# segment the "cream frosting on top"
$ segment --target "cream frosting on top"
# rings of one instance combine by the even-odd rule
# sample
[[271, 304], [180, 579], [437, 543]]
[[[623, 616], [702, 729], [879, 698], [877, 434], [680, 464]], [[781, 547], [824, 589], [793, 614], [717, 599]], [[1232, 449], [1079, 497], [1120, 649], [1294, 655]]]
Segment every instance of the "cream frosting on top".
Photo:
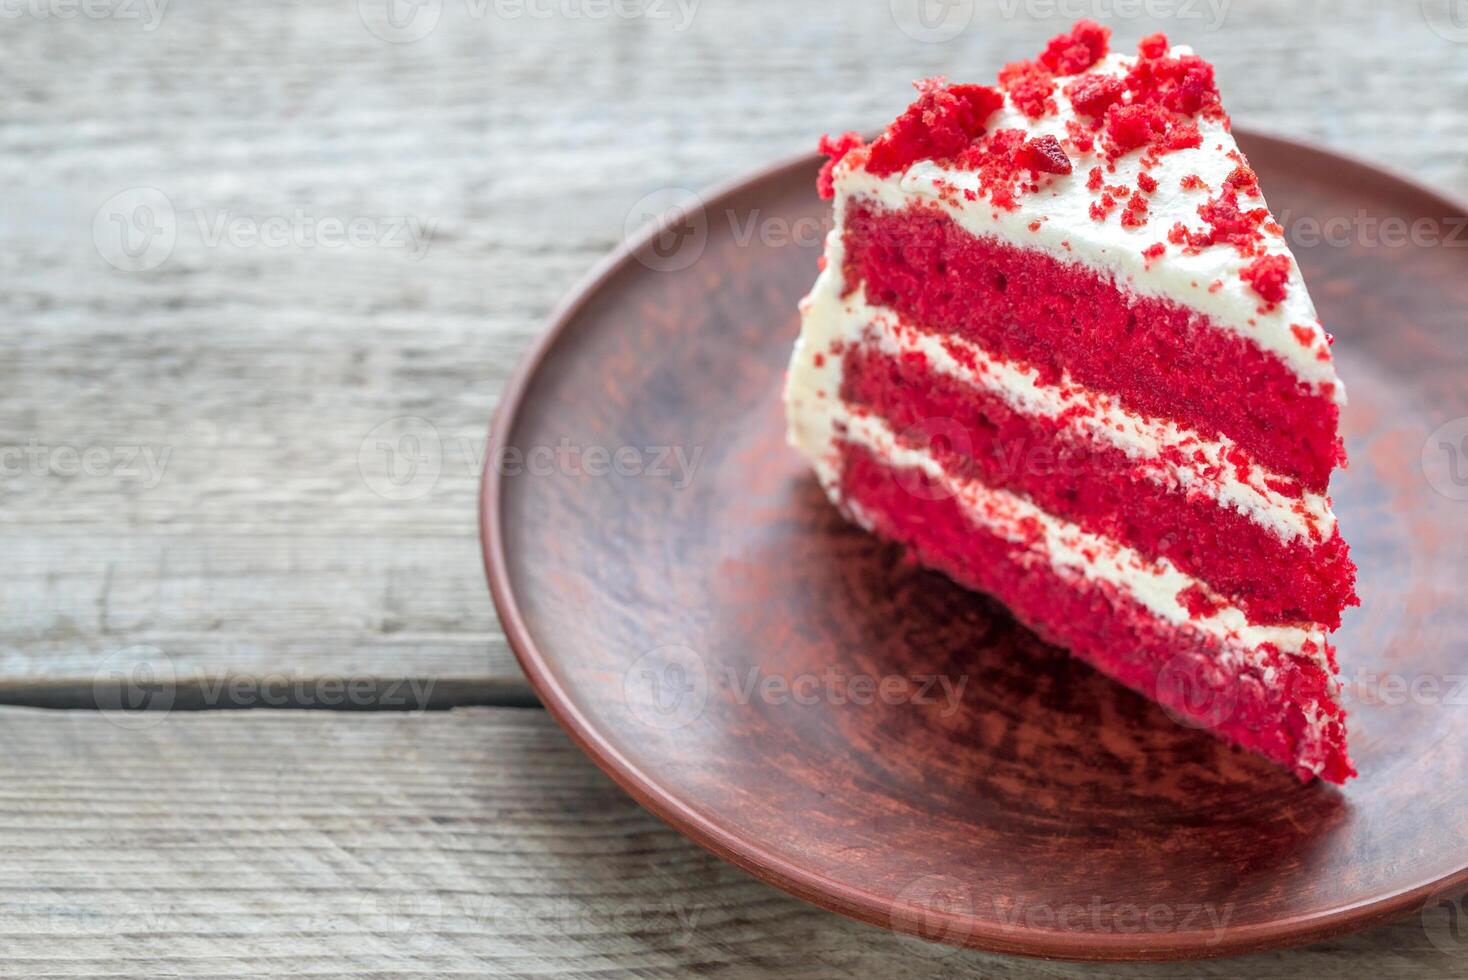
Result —
[[[1150, 167], [1143, 167], [1146, 154], [1138, 149], [1108, 162], [1100, 148], [1086, 154], [1070, 148], [1071, 174], [1040, 174], [1038, 190], [1021, 196], [1019, 210], [1007, 210], [984, 198], [981, 173], [934, 160], [919, 160], [900, 172], [881, 177], [862, 169], [860, 157], [843, 159], [834, 170], [836, 196], [867, 198], [893, 210], [919, 200], [942, 206], [970, 234], [997, 237], [1109, 275], [1120, 286], [1139, 294], [1168, 299], [1208, 315], [1217, 326], [1239, 334], [1276, 356], [1302, 380], [1320, 387], [1340, 405], [1346, 397], [1330, 356], [1327, 337], [1296, 262], [1282, 233], [1265, 231], [1263, 253], [1290, 259], [1284, 299], [1271, 308], [1240, 274], [1254, 260], [1226, 242], [1191, 250], [1167, 240], [1177, 223], [1200, 235], [1209, 229], [1198, 208], [1220, 192], [1243, 158], [1224, 118], [1197, 118], [1202, 145], [1159, 154]], [[1061, 85], [1053, 95], [1058, 110], [1035, 120], [1016, 108], [1010, 94], [985, 125], [988, 131], [1019, 128], [1034, 138], [1068, 139], [1067, 121], [1090, 121], [1076, 111]], [[1156, 181], [1156, 189], [1147, 195], [1147, 222], [1141, 227], [1125, 227], [1120, 219], [1121, 206], [1099, 221], [1090, 212], [1099, 194], [1088, 185], [1092, 168], [1102, 167], [1103, 185], [1136, 188], [1143, 172]], [[1089, 72], [1124, 77], [1138, 59], [1113, 53], [1092, 67]], [[1241, 198], [1241, 208], [1268, 208], [1261, 196]], [[1160, 258], [1143, 254], [1158, 243], [1166, 247]], [[1192, 53], [1180, 45], [1169, 52], [1174, 57]]]

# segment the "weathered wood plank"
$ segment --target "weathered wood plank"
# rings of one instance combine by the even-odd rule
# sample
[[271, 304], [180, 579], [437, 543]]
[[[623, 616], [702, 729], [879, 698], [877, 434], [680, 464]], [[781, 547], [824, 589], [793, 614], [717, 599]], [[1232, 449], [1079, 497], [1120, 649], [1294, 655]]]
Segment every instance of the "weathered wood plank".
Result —
[[[981, 77], [1059, 30], [1076, 5], [977, 2], [951, 8], [974, 19], [953, 41], [923, 44], [898, 29], [889, 3], [697, 2], [685, 30], [670, 2], [671, 20], [494, 14], [523, 6], [445, 2], [439, 28], [417, 44], [385, 44], [363, 28], [355, 0], [299, 5], [272, 2], [168, 4], [155, 31], [145, 21], [24, 16], [5, 20], [0, 232], [0, 449], [42, 448], [45, 464], [0, 480], [0, 687], [91, 684], [100, 658], [136, 643], [156, 644], [191, 671], [257, 677], [273, 673], [444, 677], [495, 692], [521, 683], [489, 608], [474, 541], [476, 456], [502, 383], [552, 304], [622, 234], [627, 214], [645, 193], [668, 185], [705, 186], [810, 146], [818, 130], [876, 126], [901, 106], [908, 79], [938, 72]], [[1113, 19], [1122, 43], [1161, 27], [1214, 57], [1237, 119], [1374, 156], [1449, 189], [1468, 190], [1461, 135], [1468, 120], [1468, 47], [1434, 34], [1417, 0], [1290, 3], [1235, 0], [1218, 27], [1209, 4], [1174, 5], [1175, 18]], [[179, 239], [168, 262], [149, 272], [124, 274], [101, 261], [91, 222], [109, 196], [140, 184], [160, 189], [177, 209]], [[365, 218], [386, 239], [389, 218], [412, 218], [434, 231], [425, 255], [379, 240], [375, 246], [209, 244], [224, 218], [311, 220]], [[384, 499], [378, 426], [405, 415], [431, 421], [438, 481], [407, 480], [408, 499]], [[132, 448], [168, 454], [160, 476], [119, 471]], [[100, 475], [68, 475], [67, 449], [108, 453]]]
[[1409, 919], [1374, 933], [1291, 953], [1176, 967], [1070, 966], [979, 955], [916, 943], [806, 906], [708, 855], [641, 810], [586, 760], [540, 710], [476, 709], [429, 713], [207, 712], [125, 716], [120, 728], [107, 713], [0, 710], [0, 973], [29, 976], [234, 976], [274, 971], [299, 976], [686, 976], [895, 977], [1148, 976], [1167, 977], [1462, 976], [1468, 953], [1437, 918]]

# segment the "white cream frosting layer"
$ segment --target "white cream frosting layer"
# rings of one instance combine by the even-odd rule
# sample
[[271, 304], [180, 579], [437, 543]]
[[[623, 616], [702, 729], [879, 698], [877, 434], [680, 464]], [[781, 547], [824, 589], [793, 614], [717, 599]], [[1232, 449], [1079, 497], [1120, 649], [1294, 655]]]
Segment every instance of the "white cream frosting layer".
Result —
[[[931, 369], [996, 395], [1022, 414], [1055, 420], [1064, 417], [1065, 426], [1084, 441], [1118, 449], [1141, 465], [1148, 480], [1170, 489], [1200, 493], [1258, 523], [1283, 541], [1317, 542], [1328, 539], [1335, 531], [1335, 520], [1327, 496], [1312, 492], [1295, 499], [1270, 487], [1269, 480], [1298, 486], [1298, 482], [1252, 465], [1244, 476], [1230, 458], [1238, 446], [1226, 437], [1208, 440], [1167, 420], [1146, 418], [1123, 408], [1116, 399], [1064, 380], [1059, 385], [1042, 383], [1037, 370], [994, 357], [972, 343], [955, 338], [943, 338], [902, 325], [897, 312], [868, 303], [860, 289], [843, 298], [821, 295], [816, 301], [831, 306], [812, 315], [840, 318], [837, 336], [859, 338], [888, 354], [921, 353]], [[1172, 450], [1190, 463], [1178, 466]], [[1087, 410], [1084, 414], [1065, 414], [1079, 406]]]
[[1307, 642], [1315, 644], [1317, 658], [1324, 655], [1326, 633], [1319, 626], [1255, 626], [1235, 607], [1224, 605], [1214, 616], [1196, 621], [1177, 598], [1180, 592], [1195, 587], [1212, 596], [1208, 587], [1163, 559], [1153, 563], [1133, 550], [1053, 516], [1017, 495], [976, 483], [958, 483], [925, 451], [898, 445], [886, 422], [868, 415], [857, 415], [840, 399], [843, 359], [832, 354], [833, 347], [860, 343], [868, 321], [847, 315], [842, 297], [844, 248], [840, 232], [845, 203], [837, 198], [837, 228], [827, 238], [826, 265], [811, 292], [801, 303], [803, 322], [788, 374], [785, 393], [789, 441], [810, 460], [829, 497], [840, 502], [841, 459], [838, 440], [859, 442], [896, 466], [919, 468], [957, 494], [973, 521], [1014, 540], [1025, 540], [1021, 522], [1034, 521], [1046, 530], [1046, 551], [1053, 566], [1064, 573], [1105, 581], [1131, 596], [1164, 621], [1191, 626], [1222, 641], [1227, 649], [1248, 652], [1268, 642], [1284, 652], [1301, 652]]
[[[1039, 192], [1022, 196], [1022, 209], [1006, 212], [982, 197], [970, 202], [963, 191], [981, 189], [980, 174], [917, 161], [904, 172], [880, 178], [843, 162], [835, 171], [837, 197], [864, 197], [894, 211], [918, 200], [942, 206], [970, 234], [1000, 238], [1109, 275], [1118, 285], [1138, 294], [1169, 299], [1206, 314], [1220, 327], [1238, 333], [1279, 358], [1302, 380], [1321, 386], [1341, 405], [1346, 397], [1329, 355], [1327, 341], [1301, 273], [1283, 237], [1266, 233], [1268, 252], [1292, 259], [1286, 299], [1271, 311], [1239, 274], [1249, 263], [1230, 245], [1211, 246], [1192, 256], [1166, 241], [1168, 233], [1179, 221], [1195, 233], [1208, 230], [1197, 208], [1222, 191], [1225, 180], [1239, 163], [1227, 155], [1239, 148], [1221, 121], [1198, 118], [1202, 146], [1163, 154], [1158, 165], [1147, 171], [1159, 185], [1149, 196], [1148, 224], [1136, 229], [1121, 226], [1122, 202], [1103, 222], [1092, 219], [1090, 209], [1098, 195], [1087, 188], [1089, 170], [1102, 166], [1105, 186], [1137, 187], [1143, 153], [1136, 150], [1115, 161], [1116, 172], [1106, 172], [1107, 161], [1097, 153], [1073, 156], [1071, 175], [1041, 176]], [[1037, 120], [1023, 115], [1010, 100], [988, 120], [987, 130], [1017, 129], [1066, 141], [1066, 119], [1090, 119], [1077, 114], [1063, 90], [1068, 79], [1061, 79], [1054, 96], [1059, 111]], [[1113, 54], [1090, 71], [1124, 76], [1137, 59]], [[1191, 174], [1202, 178], [1210, 190], [1184, 190], [1180, 181]], [[1159, 241], [1168, 247], [1165, 256], [1149, 262], [1141, 253]], [[1268, 207], [1262, 198], [1240, 197], [1241, 209]], [[1308, 333], [1308, 343], [1302, 343], [1291, 327], [1298, 325]], [[1173, 56], [1192, 53], [1187, 47], [1176, 47]]]
[[1178, 626], [1187, 626], [1221, 642], [1225, 656], [1250, 653], [1267, 643], [1286, 653], [1301, 653], [1307, 644], [1313, 644], [1315, 658], [1323, 663], [1326, 635], [1319, 627], [1251, 625], [1239, 609], [1225, 605], [1208, 618], [1195, 618], [1178, 599], [1179, 593], [1196, 588], [1212, 596], [1205, 585], [1163, 559], [1153, 562], [1131, 549], [1055, 517], [1020, 496], [979, 483], [956, 480], [928, 451], [899, 444], [888, 423], [872, 414], [854, 414], [838, 406], [847, 441], [864, 447], [895, 468], [920, 470], [946, 495], [956, 499], [971, 522], [1017, 543], [1029, 543], [1032, 529], [1039, 528], [1042, 540], [1036, 554], [1046, 559], [1057, 574], [1112, 586], [1132, 598], [1160, 620]]

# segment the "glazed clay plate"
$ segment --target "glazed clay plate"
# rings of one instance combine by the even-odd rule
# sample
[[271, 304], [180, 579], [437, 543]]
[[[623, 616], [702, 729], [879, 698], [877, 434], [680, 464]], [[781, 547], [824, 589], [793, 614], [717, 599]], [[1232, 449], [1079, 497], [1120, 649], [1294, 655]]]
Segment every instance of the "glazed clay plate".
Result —
[[1037, 640], [994, 603], [922, 570], [841, 519], [784, 438], [779, 389], [798, 323], [795, 304], [813, 281], [829, 207], [814, 194], [817, 159], [795, 161], [684, 206], [682, 215], [612, 257], [567, 303], [508, 389], [494, 429], [481, 509], [487, 573], [506, 633], [544, 704], [588, 754], [641, 803], [700, 844], [778, 887], [837, 912], [936, 941], [1016, 953], [1084, 959], [1174, 959], [1231, 954], [1311, 941], [1423, 910], [1468, 886], [1468, 602], [1468, 340], [1468, 237], [1459, 206], [1375, 169], [1301, 145], [1245, 134], [1241, 139], [1298, 251], [1352, 398], [1344, 420], [1352, 464], [1334, 483], [1335, 507], [1359, 565], [1362, 602], [1337, 637], [1360, 777], [1343, 788], [1301, 784], [1268, 763], [1227, 747]]

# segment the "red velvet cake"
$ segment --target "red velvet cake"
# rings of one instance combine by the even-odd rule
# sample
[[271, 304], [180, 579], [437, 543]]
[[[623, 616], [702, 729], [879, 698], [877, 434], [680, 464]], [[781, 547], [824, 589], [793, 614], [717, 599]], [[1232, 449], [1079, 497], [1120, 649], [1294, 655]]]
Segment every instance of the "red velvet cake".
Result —
[[1301, 778], [1342, 782], [1352, 775], [1330, 634], [1354, 596], [1355, 571], [1326, 495], [1332, 471], [1346, 462], [1337, 424], [1344, 399], [1325, 332], [1254, 173], [1233, 140], [1209, 63], [1158, 34], [1143, 40], [1135, 57], [1109, 53], [1109, 30], [1083, 21], [1033, 60], [1005, 66], [995, 87], [921, 81], [917, 100], [869, 146], [854, 134], [821, 140], [829, 161], [818, 183], [836, 209], [819, 279], [808, 297], [785, 391], [791, 443], [810, 459], [827, 493], [849, 518], [959, 582], [997, 597], [1039, 634], [1192, 723], [1286, 766]]

